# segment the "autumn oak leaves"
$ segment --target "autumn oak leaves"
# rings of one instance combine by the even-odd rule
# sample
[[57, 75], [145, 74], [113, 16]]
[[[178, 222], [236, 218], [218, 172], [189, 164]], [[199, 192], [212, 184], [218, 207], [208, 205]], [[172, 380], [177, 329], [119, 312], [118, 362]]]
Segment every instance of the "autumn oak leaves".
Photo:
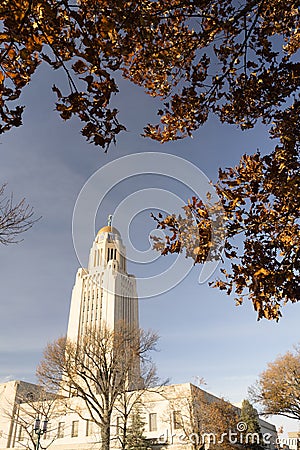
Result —
[[293, 57], [299, 45], [299, 14], [296, 2], [274, 0], [270, 2], [249, 0], [238, 4], [229, 0], [219, 2], [203, 0], [115, 1], [82, 0], [78, 2], [65, 0], [3, 0], [0, 7], [1, 33], [0, 71], [2, 132], [21, 124], [23, 106], [8, 106], [19, 98], [23, 87], [29, 83], [39, 64], [43, 62], [66, 73], [70, 93], [62, 94], [60, 87], [54, 87], [58, 99], [56, 107], [64, 120], [77, 116], [85, 124], [82, 132], [89, 141], [106, 148], [125, 127], [118, 122], [116, 109], [110, 107], [111, 96], [119, 91], [114, 75], [117, 71], [134, 83], [143, 87], [148, 94], [162, 99], [162, 107], [158, 112], [162, 124], [146, 126], [144, 134], [162, 142], [180, 138], [190, 134], [207, 120], [209, 112], [217, 114], [223, 122], [235, 123], [244, 128], [252, 127], [259, 118], [268, 123], [278, 112], [279, 108], [299, 87], [299, 65]]
[[[296, 56], [299, 46], [299, 11], [297, 2], [290, 0], [250, 0], [241, 2], [200, 0], [114, 0], [80, 0], [2, 0], [0, 7], [0, 134], [21, 125], [24, 106], [18, 103], [22, 90], [31, 80], [39, 65], [45, 63], [55, 70], [62, 70], [67, 80], [67, 93], [59, 86], [52, 86], [57, 98], [56, 109], [65, 121], [77, 116], [83, 124], [81, 132], [87, 140], [106, 149], [126, 127], [118, 121], [118, 110], [111, 106], [112, 95], [118, 94], [117, 73], [144, 89], [146, 93], [162, 101], [158, 113], [160, 124], [145, 124], [144, 136], [163, 142], [180, 139], [191, 135], [214, 113], [223, 122], [237, 125], [243, 129], [252, 128], [258, 120], [270, 126], [271, 137], [276, 139], [275, 149], [268, 155], [244, 156], [236, 167], [220, 172], [217, 188], [228, 221], [226, 226], [227, 240], [225, 254], [228, 263], [223, 270], [224, 279], [213, 284], [229, 293], [234, 292], [238, 303], [248, 296], [260, 318], [279, 319], [281, 304], [299, 300], [299, 121], [299, 63]], [[187, 219], [196, 218], [196, 236], [187, 236], [186, 231], [179, 230], [174, 217], [158, 218], [160, 226], [171, 232], [163, 248], [164, 253], [185, 250], [198, 263], [202, 263], [209, 248], [211, 225], [203, 204], [197, 199], [185, 208]], [[243, 235], [242, 249], [235, 249], [234, 237]], [[192, 248], [195, 238], [201, 244]]]

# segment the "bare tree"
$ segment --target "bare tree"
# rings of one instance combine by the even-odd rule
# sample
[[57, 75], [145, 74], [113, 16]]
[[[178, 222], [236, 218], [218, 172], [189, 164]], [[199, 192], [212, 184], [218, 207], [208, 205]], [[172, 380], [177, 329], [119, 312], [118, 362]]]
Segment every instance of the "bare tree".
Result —
[[2, 414], [8, 418], [12, 424], [12, 444], [13, 448], [17, 444], [27, 449], [36, 449], [39, 436], [35, 431], [35, 427], [37, 420], [41, 421], [43, 429], [41, 433], [46, 438], [39, 442], [39, 447], [43, 450], [47, 449], [53, 442], [57, 436], [56, 428], [53, 428], [52, 423], [58, 417], [62, 415], [65, 411], [64, 403], [61, 401], [60, 397], [52, 393], [50, 394], [39, 386], [32, 385], [33, 389], [29, 392], [22, 391], [18, 393], [14, 399], [13, 404], [8, 403]]
[[[109, 450], [111, 438], [111, 425], [113, 410], [117, 401], [127, 391], [132, 391], [141, 388], [147, 381], [139, 366], [150, 362], [149, 352], [155, 349], [158, 338], [155, 333], [120, 325], [114, 331], [103, 329], [99, 331], [90, 330], [76, 343], [61, 337], [47, 346], [44, 352], [44, 356], [37, 370], [37, 375], [41, 383], [49, 389], [60, 392], [68, 396], [72, 396], [83, 399], [87, 411], [92, 421], [98, 425], [100, 429], [101, 444], [103, 450]], [[79, 408], [76, 411], [81, 418], [86, 419], [86, 412]], [[72, 409], [72, 401], [68, 401], [68, 406]]]
[[21, 199], [20, 201], [15, 203], [13, 199], [13, 195], [7, 196], [5, 194], [6, 183], [0, 186], [0, 243], [6, 245], [20, 242], [19, 235], [30, 229], [39, 218], [34, 218], [34, 210], [26, 203], [25, 198]]

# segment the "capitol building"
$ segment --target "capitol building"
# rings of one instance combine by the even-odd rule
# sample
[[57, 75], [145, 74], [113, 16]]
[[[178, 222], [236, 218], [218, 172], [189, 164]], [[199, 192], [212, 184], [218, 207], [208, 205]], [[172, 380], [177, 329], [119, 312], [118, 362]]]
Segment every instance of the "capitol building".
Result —
[[[73, 391], [67, 396], [64, 389], [54, 398], [52, 393], [47, 393], [38, 385], [19, 380], [15, 380], [0, 384], [0, 449], [28, 449], [73, 450], [102, 449], [100, 430], [84, 400]], [[138, 297], [135, 277], [127, 272], [126, 250], [119, 232], [109, 224], [100, 229], [95, 238], [90, 251], [87, 268], [80, 268], [77, 272], [72, 294], [67, 332], [67, 340], [78, 347], [90, 329], [98, 333], [105, 329], [114, 332], [121, 322], [132, 330], [139, 330], [139, 312]], [[195, 427], [201, 423], [202, 405], [220, 401], [217, 397], [190, 383], [171, 385], [151, 386], [145, 390], [137, 380], [141, 379], [139, 358], [135, 358], [133, 370], [134, 379], [128, 381], [129, 398], [136, 403], [143, 426], [144, 441], [148, 449], [193, 450], [208, 448], [213, 437], [203, 442], [196, 439]], [[124, 450], [120, 437], [122, 417], [120, 413], [120, 399], [116, 398], [112, 412], [110, 429], [110, 448]], [[266, 447], [272, 448], [277, 436], [275, 426], [260, 419], [261, 435], [270, 435], [270, 441]], [[240, 414], [239, 408], [235, 407], [236, 414]], [[62, 379], [61, 383], [67, 383], [67, 379]]]

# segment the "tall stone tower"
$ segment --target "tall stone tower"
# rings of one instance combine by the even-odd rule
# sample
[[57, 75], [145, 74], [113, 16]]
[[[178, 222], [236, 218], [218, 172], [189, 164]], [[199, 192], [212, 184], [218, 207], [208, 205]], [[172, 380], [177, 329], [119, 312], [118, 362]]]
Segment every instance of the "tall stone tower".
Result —
[[109, 224], [98, 231], [90, 251], [89, 260], [87, 269], [80, 268], [77, 272], [75, 284], [73, 288], [67, 334], [67, 338], [78, 343], [87, 329], [94, 329], [98, 331], [103, 327], [113, 331], [119, 322], [132, 327], [139, 327], [138, 302], [135, 277], [127, 273], [126, 260], [126, 252], [119, 231], [112, 227], [109, 219]]

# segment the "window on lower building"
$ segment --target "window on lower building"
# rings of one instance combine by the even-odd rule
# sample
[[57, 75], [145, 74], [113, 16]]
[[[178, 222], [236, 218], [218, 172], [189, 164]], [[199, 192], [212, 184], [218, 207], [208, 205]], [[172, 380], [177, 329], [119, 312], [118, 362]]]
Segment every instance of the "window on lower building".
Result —
[[173, 411], [173, 423], [174, 429], [178, 429], [182, 428], [182, 423], [181, 412], [179, 411]]
[[19, 426], [18, 437], [18, 441], [21, 441], [25, 439], [25, 428], [21, 425]]
[[155, 413], [150, 413], [149, 416], [149, 431], [157, 431], [157, 414]]
[[118, 416], [116, 422], [116, 435], [119, 436], [122, 434], [122, 417], [120, 416]]
[[47, 429], [45, 433], [44, 431], [43, 437], [45, 440], [50, 439], [51, 436], [50, 435], [51, 426], [49, 420], [47, 423]]
[[86, 420], [86, 436], [91, 436], [93, 432], [93, 422], [90, 420]]
[[71, 436], [72, 437], [78, 437], [78, 434], [79, 422], [77, 419], [76, 421], [72, 421]]
[[60, 422], [58, 423], [57, 438], [63, 438], [64, 436], [65, 422]]

